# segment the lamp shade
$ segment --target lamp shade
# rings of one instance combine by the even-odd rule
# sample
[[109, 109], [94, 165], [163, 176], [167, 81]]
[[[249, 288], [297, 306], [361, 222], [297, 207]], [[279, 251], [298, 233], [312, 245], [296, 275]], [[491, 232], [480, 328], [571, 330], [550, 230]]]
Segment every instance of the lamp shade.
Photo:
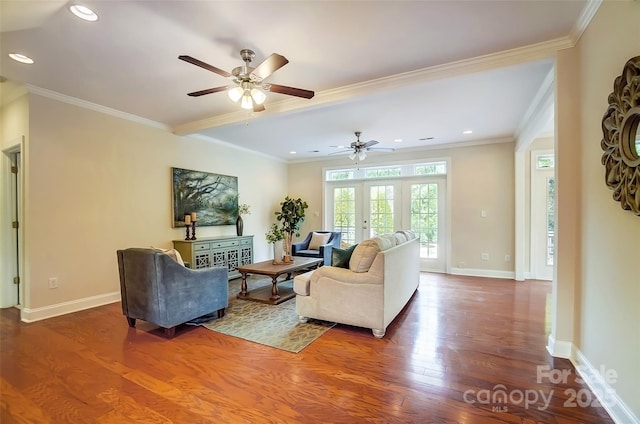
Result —
[[359, 161], [360, 160], [364, 160], [366, 157], [366, 152], [363, 150], [361, 150], [358, 154]]
[[265, 101], [266, 97], [266, 95], [261, 91], [255, 88], [252, 88], [250, 92], [254, 102], [259, 105], [260, 105]]
[[241, 108], [249, 110], [253, 109], [253, 102], [251, 97], [249, 93], [247, 92], [242, 96], [241, 107]]
[[244, 92], [243, 88], [239, 86], [237, 86], [227, 91], [228, 95], [231, 100], [235, 102], [237, 102], [242, 96]]
[[356, 156], [356, 154], [357, 153], [354, 152], [350, 153], [349, 158], [352, 160], [354, 160]]

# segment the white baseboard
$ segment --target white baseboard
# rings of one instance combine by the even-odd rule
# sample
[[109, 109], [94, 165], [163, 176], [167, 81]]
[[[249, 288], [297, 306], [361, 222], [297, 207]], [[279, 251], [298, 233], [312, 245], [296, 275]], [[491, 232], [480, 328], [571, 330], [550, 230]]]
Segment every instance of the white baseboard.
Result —
[[552, 356], [569, 359], [582, 379], [593, 393], [602, 407], [606, 410], [615, 423], [624, 424], [640, 424], [640, 420], [628, 407], [602, 375], [602, 370], [595, 368], [582, 353], [573, 343], [564, 341], [557, 341], [550, 334], [548, 342], [547, 349]]
[[609, 370], [603, 370], [595, 368], [582, 353], [579, 349], [574, 349], [574, 354], [570, 359], [579, 374], [597, 398], [599, 402], [609, 414], [615, 423], [626, 424], [640, 424], [640, 420], [627, 406], [618, 395], [606, 379], [606, 374]]
[[450, 271], [451, 275], [457, 275], [479, 277], [499, 278], [506, 279], [515, 279], [515, 272], [511, 271], [494, 270], [480, 269], [460, 268], [452, 267]]
[[558, 341], [550, 334], [548, 338], [547, 350], [552, 356], [560, 358], [568, 359], [572, 359], [574, 349], [574, 345], [570, 342], [562, 341]]
[[118, 291], [100, 295], [52, 305], [34, 309], [26, 308], [21, 308], [21, 321], [29, 323], [75, 312], [107, 304], [118, 302], [121, 300], [121, 293]]

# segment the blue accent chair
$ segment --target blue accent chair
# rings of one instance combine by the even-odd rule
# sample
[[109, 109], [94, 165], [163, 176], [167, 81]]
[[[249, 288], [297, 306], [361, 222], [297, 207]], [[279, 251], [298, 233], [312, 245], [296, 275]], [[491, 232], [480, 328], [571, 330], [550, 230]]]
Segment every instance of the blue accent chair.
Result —
[[176, 326], [217, 311], [217, 316], [222, 317], [228, 305], [228, 270], [224, 267], [217, 267], [193, 270], [181, 265], [168, 255], [155, 249], [139, 248], [117, 250], [121, 293], [122, 310], [130, 327], [135, 327], [136, 318], [161, 326], [167, 339], [174, 336]]
[[[341, 236], [341, 232], [329, 231], [314, 231], [309, 233], [303, 241], [296, 243], [292, 243], [292, 256], [310, 257], [317, 258], [323, 258], [323, 265], [331, 265], [332, 251], [333, 248], [340, 248]], [[314, 232], [325, 234], [330, 233], [331, 235], [326, 243], [318, 246], [318, 249], [308, 249]]]

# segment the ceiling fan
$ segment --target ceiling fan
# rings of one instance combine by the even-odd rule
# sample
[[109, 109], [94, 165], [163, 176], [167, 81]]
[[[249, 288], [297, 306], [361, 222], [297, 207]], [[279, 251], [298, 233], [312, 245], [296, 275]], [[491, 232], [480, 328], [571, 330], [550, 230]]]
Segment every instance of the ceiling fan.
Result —
[[[357, 136], [357, 140], [351, 143], [349, 147], [344, 147], [351, 150], [349, 158], [355, 161], [356, 157], [360, 160], [365, 160], [367, 151], [393, 152], [396, 150], [393, 148], [371, 147], [379, 143], [378, 141], [372, 140], [365, 142], [360, 141], [360, 135], [363, 133], [360, 131], [356, 131], [353, 133]], [[331, 153], [329, 155], [347, 153], [347, 151], [339, 151]]]
[[263, 82], [266, 78], [289, 62], [285, 57], [275, 53], [272, 54], [256, 67], [249, 66], [256, 54], [251, 49], [242, 49], [240, 54], [244, 64], [233, 69], [230, 73], [187, 55], [179, 55], [179, 59], [200, 67], [232, 80], [235, 85], [227, 86], [221, 86], [190, 93], [187, 95], [195, 97], [222, 91], [227, 91], [230, 98], [236, 102], [241, 100], [241, 107], [256, 112], [265, 110], [263, 103], [266, 98], [264, 91], [266, 91], [310, 99], [316, 94], [312, 91], [276, 84]]

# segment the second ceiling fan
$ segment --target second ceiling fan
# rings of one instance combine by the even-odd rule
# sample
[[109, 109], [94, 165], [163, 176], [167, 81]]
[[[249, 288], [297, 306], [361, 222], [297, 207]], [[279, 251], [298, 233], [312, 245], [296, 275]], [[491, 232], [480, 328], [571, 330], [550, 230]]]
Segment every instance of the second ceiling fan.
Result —
[[[349, 147], [345, 147], [346, 149], [350, 149], [352, 150], [349, 155], [350, 159], [354, 160], [357, 158], [360, 160], [365, 160], [367, 151], [393, 152], [396, 150], [393, 148], [371, 147], [379, 143], [378, 141], [372, 140], [365, 142], [360, 141], [360, 135], [363, 133], [360, 131], [356, 131], [353, 133], [357, 136], [357, 140], [351, 143]], [[330, 153], [330, 155], [337, 154], [343, 154], [349, 151], [338, 151], [336, 152]]]
[[273, 53], [261, 63], [255, 67], [249, 66], [256, 54], [251, 49], [242, 49], [240, 54], [244, 64], [228, 72], [186, 55], [180, 55], [179, 59], [200, 67], [232, 80], [236, 84], [232, 86], [221, 86], [189, 93], [187, 95], [195, 97], [222, 91], [227, 91], [230, 98], [234, 101], [241, 101], [241, 107], [256, 112], [265, 110], [263, 103], [267, 97], [263, 91], [267, 91], [309, 99], [315, 95], [313, 91], [276, 84], [267, 83], [263, 81], [274, 72], [288, 63], [287, 59], [281, 55]]

